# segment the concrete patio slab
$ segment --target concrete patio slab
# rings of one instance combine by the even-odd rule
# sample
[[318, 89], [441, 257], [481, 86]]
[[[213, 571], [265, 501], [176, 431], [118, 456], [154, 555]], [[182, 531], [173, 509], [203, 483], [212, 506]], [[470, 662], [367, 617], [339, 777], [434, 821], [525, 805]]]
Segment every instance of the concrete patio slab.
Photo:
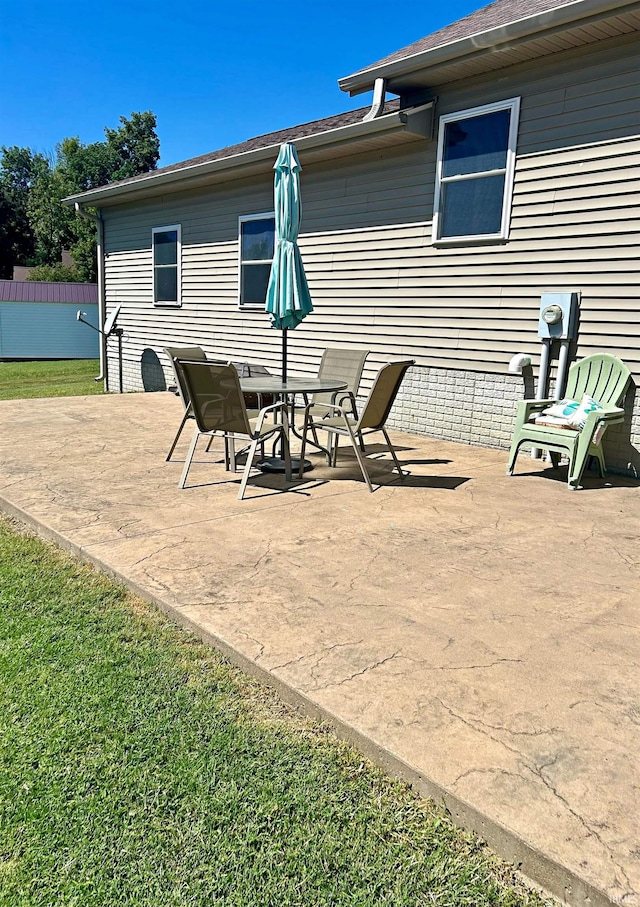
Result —
[[506, 453], [398, 433], [393, 436], [408, 477], [400, 482], [383, 458], [372, 464], [372, 477], [383, 486], [369, 495], [352, 456], [345, 451], [334, 471], [313, 456], [316, 468], [289, 491], [282, 476], [256, 476], [243, 503], [236, 500], [238, 482], [201, 446], [184, 491], [177, 488], [188, 431], [170, 464], [163, 462], [182, 411], [177, 397], [155, 394], [0, 402], [0, 508], [113, 574], [224, 650], [233, 660], [273, 684], [289, 699], [324, 717], [379, 762], [412, 781], [420, 791], [446, 803], [457, 821], [476, 830], [532, 879], [571, 904], [640, 904], [640, 619], [640, 484], [625, 479], [587, 480], [585, 491], [568, 492], [564, 475], [522, 455], [514, 478], [505, 477]]

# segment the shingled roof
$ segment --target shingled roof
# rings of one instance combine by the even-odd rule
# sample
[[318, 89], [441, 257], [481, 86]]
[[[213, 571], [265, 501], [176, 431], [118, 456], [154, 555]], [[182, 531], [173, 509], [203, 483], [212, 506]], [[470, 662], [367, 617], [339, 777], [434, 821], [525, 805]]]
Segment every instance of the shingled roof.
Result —
[[337, 81], [341, 89], [355, 95], [372, 89], [377, 79], [383, 79], [389, 92], [402, 95], [415, 89], [432, 88], [483, 75], [520, 63], [525, 63], [561, 52], [565, 49], [580, 47], [638, 31], [640, 19], [637, 13], [637, 0], [497, 0], [489, 5]]
[[563, 3], [556, 0], [494, 0], [496, 1], [447, 26], [415, 42], [364, 68], [360, 72], [410, 57], [463, 38], [467, 38], [494, 28], [505, 25], [530, 16], [566, 5], [573, 0], [567, 0]]
[[394, 143], [420, 140], [430, 131], [431, 101], [400, 110], [400, 99], [389, 99], [379, 117], [366, 117], [372, 108], [364, 107], [261, 135], [257, 137], [130, 178], [91, 189], [62, 199], [63, 203], [71, 206], [75, 204], [102, 206], [117, 204], [133, 198], [139, 199], [163, 192], [198, 188], [231, 179], [265, 174], [272, 170], [278, 147], [285, 141], [295, 142], [304, 167], [311, 162], [330, 160], [353, 153], [354, 147], [376, 150]]
[[[363, 107], [325, 118], [319, 119], [248, 139], [243, 142], [221, 148], [214, 151], [160, 168], [152, 172], [154, 176], [185, 170], [214, 161], [232, 158], [244, 153], [278, 145], [288, 141], [294, 142], [300, 138], [318, 134], [360, 122], [368, 111], [370, 107]], [[109, 184], [112, 188], [131, 184], [148, 179], [150, 173], [146, 173]], [[395, 99], [386, 103], [384, 112], [390, 112], [399, 108], [399, 101]]]

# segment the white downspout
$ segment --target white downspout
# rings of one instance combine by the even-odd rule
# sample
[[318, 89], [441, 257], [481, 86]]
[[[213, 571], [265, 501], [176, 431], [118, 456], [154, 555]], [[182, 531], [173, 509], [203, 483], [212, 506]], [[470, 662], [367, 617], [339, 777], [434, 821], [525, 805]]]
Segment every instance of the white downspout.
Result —
[[100, 327], [100, 342], [99, 346], [100, 358], [100, 374], [93, 380], [106, 382], [106, 338], [103, 332], [106, 316], [105, 282], [104, 265], [104, 223], [101, 216], [93, 214], [83, 209], [79, 203], [75, 202], [74, 206], [76, 214], [96, 224], [97, 230], [97, 271], [98, 293], [98, 320]]
[[376, 118], [382, 114], [384, 107], [386, 91], [386, 80], [382, 78], [376, 78], [374, 85], [374, 89], [372, 107], [363, 118], [363, 122], [367, 122]]

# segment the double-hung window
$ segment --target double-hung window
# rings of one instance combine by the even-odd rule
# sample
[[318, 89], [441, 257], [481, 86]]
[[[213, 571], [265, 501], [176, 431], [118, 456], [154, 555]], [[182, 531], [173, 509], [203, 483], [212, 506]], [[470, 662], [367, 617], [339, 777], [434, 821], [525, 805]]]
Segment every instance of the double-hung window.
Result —
[[241, 308], [258, 308], [264, 306], [274, 252], [275, 236], [275, 218], [273, 212], [263, 214], [242, 216], [239, 219], [239, 303]]
[[508, 100], [447, 115], [440, 118], [433, 228], [433, 242], [440, 242], [504, 240], [508, 238], [513, 185], [519, 110], [519, 97]]
[[156, 305], [181, 306], [181, 225], [176, 225], [152, 228], [153, 280], [153, 300]]

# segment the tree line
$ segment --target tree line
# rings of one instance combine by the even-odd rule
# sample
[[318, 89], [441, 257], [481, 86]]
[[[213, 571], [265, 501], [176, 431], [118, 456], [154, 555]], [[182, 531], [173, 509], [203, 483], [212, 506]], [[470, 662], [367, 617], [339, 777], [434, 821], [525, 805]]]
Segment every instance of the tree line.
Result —
[[[11, 278], [14, 264], [35, 267], [29, 279], [49, 280], [92, 281], [97, 280], [96, 227], [60, 201], [65, 197], [156, 169], [159, 156], [159, 141], [156, 131], [156, 117], [151, 111], [121, 116], [118, 129], [105, 128], [105, 141], [83, 144], [78, 137], [65, 138], [56, 148], [55, 155], [49, 156], [21, 146], [0, 147], [0, 278]], [[73, 262], [72, 267], [61, 265], [62, 249], [70, 251]]]

